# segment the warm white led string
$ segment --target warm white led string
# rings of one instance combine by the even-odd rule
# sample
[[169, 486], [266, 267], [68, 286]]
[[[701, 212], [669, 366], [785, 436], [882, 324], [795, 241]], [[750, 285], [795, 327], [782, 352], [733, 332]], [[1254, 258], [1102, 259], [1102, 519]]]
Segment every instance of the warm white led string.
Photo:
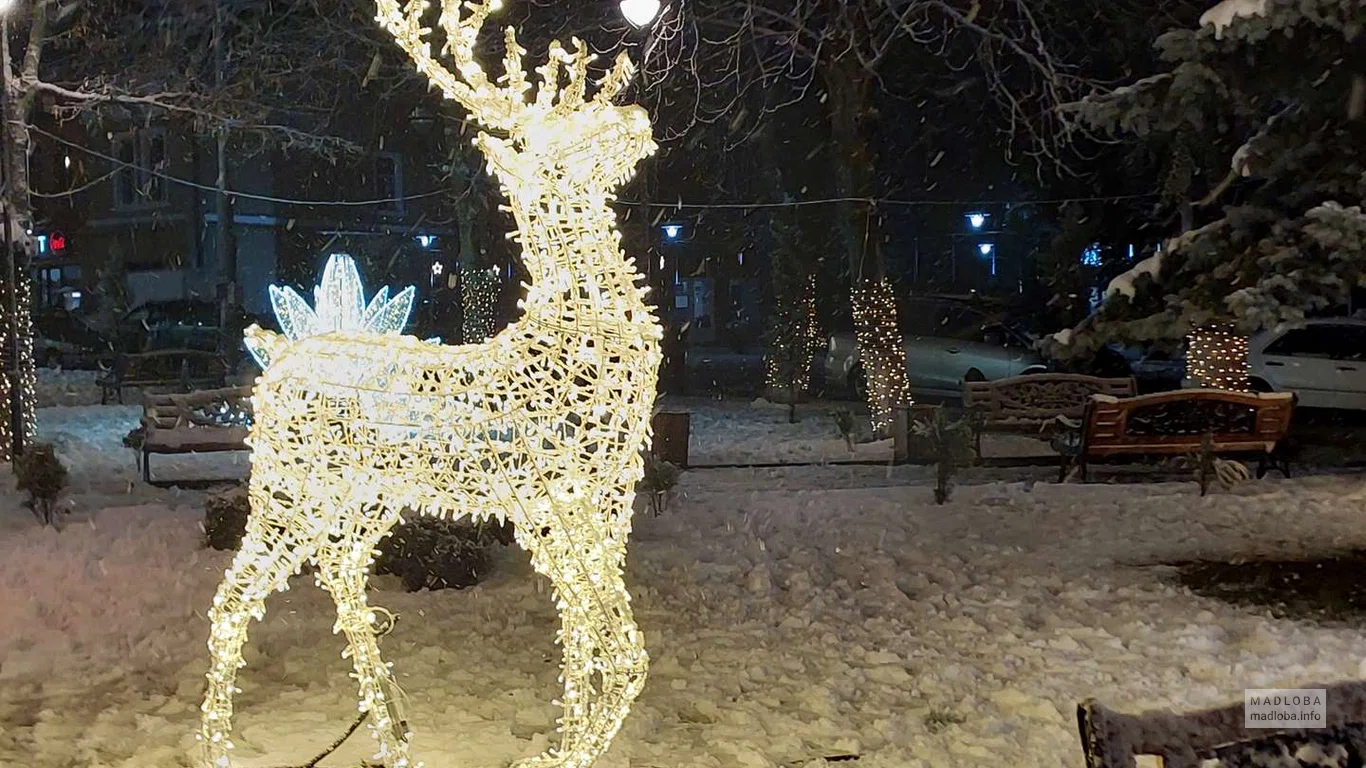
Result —
[[631, 78], [631, 63], [622, 55], [592, 98], [585, 95], [589, 54], [577, 40], [572, 52], [554, 44], [532, 99], [514, 33], [507, 30], [506, 78], [495, 88], [474, 59], [475, 39], [493, 5], [444, 0], [440, 17], [454, 71], [435, 61], [422, 24], [425, 1], [378, 0], [379, 20], [432, 82], [491, 131], [475, 139], [509, 200], [531, 281], [519, 320], [483, 343], [450, 348], [391, 333], [404, 296], [365, 303], [355, 271], [340, 260], [330, 264], [312, 306], [279, 290], [272, 296], [296, 340], [249, 328], [249, 345], [267, 366], [253, 396], [251, 513], [243, 543], [214, 600], [209, 644], [212, 656], [200, 735], [205, 766], [229, 766], [232, 699], [249, 621], [264, 615], [264, 600], [310, 560], [337, 606], [336, 630], [346, 635], [379, 761], [393, 768], [408, 766], [410, 733], [389, 668], [378, 656], [375, 611], [366, 604], [366, 582], [376, 546], [404, 513], [510, 519], [536, 570], [552, 580], [562, 623], [564, 705], [559, 746], [527, 764], [559, 768], [586, 768], [607, 748], [645, 682], [647, 658], [622, 577], [636, 483], [641, 479], [660, 358], [660, 327], [648, 308], [641, 275], [623, 253], [607, 198], [655, 148], [645, 110], [610, 103]]
[[1240, 334], [1230, 325], [1217, 325], [1199, 329], [1191, 334], [1188, 341], [1188, 377], [1201, 387], [1237, 391], [1248, 391], [1250, 387], [1250, 376], [1248, 338]]

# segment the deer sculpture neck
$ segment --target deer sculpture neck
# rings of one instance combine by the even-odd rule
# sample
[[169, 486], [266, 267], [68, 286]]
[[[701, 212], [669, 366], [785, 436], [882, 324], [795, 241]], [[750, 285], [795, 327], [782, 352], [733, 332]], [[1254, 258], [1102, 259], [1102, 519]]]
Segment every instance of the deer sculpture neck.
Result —
[[[518, 230], [516, 237], [523, 249], [523, 260], [532, 279], [524, 303], [525, 319], [542, 327], [579, 330], [612, 328], [632, 314], [639, 317], [648, 312], [643, 291], [635, 286], [640, 274], [621, 249], [615, 227], [615, 216], [605, 203], [589, 208], [568, 205], [559, 200], [536, 201], [541, 210], [534, 215], [514, 203], [513, 208]], [[545, 210], [559, 207], [564, 213], [559, 217], [546, 216]]]

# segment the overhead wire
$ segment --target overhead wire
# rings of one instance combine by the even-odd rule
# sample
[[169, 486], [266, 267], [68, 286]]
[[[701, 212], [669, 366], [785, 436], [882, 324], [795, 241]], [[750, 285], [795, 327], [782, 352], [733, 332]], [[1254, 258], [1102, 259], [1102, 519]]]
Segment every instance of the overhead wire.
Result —
[[[1158, 197], [1159, 192], [1138, 194], [1017, 200], [981, 200], [947, 199], [921, 200], [867, 197], [830, 197], [783, 201], [718, 202], [661, 202], [624, 198], [613, 199], [616, 204], [670, 210], [736, 210], [794, 208], [847, 203], [858, 203], [872, 206], [901, 207], [941, 206], [974, 207], [1044, 205], [1096, 202], [1120, 202]], [[116, 169], [79, 187], [57, 193], [32, 193], [37, 198], [60, 198], [78, 194], [106, 181], [126, 169], [133, 169], [169, 182], [208, 192], [219, 193], [218, 187], [178, 177], [168, 173], [129, 162], [30, 124], [29, 129], [71, 148], [116, 165]], [[287, 205], [349, 207], [368, 207], [429, 198], [449, 194], [452, 190], [440, 189], [396, 197], [362, 200], [312, 200], [282, 197], [228, 189], [227, 194], [234, 197]]]

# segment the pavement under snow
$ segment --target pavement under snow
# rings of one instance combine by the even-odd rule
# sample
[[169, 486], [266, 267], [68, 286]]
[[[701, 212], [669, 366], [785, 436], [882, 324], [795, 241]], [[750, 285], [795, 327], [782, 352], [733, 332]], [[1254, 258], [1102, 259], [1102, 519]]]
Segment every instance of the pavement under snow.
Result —
[[[1117, 709], [1194, 708], [1242, 700], [1242, 689], [1356, 678], [1366, 649], [1362, 630], [1276, 620], [1170, 587], [1162, 562], [1318, 553], [1366, 544], [1366, 478], [1326, 475], [1254, 482], [1201, 499], [1192, 483], [1058, 486], [1019, 470], [974, 474], [945, 507], [932, 504], [928, 468], [808, 466], [794, 469], [704, 470], [687, 473], [665, 516], [638, 515], [627, 575], [652, 659], [649, 684], [601, 766], [608, 768], [809, 766], [829, 756], [858, 755], [861, 768], [1082, 766], [1072, 710], [1078, 700], [1094, 695]], [[41, 528], [20, 504], [8, 474], [0, 479], [0, 766], [166, 768], [190, 765], [207, 657], [205, 609], [230, 555], [201, 548], [202, 492], [151, 488], [137, 482], [132, 453], [118, 441], [136, 422], [137, 408], [63, 407], [42, 410], [41, 427], [71, 468], [73, 490], [61, 531]], [[492, 768], [541, 751], [553, 736], [559, 655], [552, 641], [557, 620], [546, 590], [514, 548], [500, 552], [492, 579], [467, 591], [404, 593], [380, 579], [370, 600], [399, 614], [398, 626], [381, 644], [407, 695], [416, 756], [432, 767]], [[339, 735], [355, 715], [354, 691], [327, 597], [301, 577], [290, 591], [271, 599], [266, 620], [253, 629], [236, 717], [239, 766], [301, 764]], [[805, 454], [791, 441], [843, 441], [815, 426], [786, 427], [765, 410], [694, 405], [695, 452], [720, 457]], [[244, 457], [162, 459], [161, 472], [241, 476]], [[360, 733], [329, 764], [354, 765], [369, 754], [368, 739]]]

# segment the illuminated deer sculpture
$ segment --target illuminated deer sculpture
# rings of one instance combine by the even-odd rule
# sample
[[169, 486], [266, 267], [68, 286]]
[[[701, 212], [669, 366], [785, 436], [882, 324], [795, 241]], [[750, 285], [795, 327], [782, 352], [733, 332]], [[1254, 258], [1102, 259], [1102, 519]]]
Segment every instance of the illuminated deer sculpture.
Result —
[[507, 30], [506, 76], [493, 86], [474, 57], [476, 36], [495, 4], [445, 0], [439, 19], [454, 72], [434, 59], [422, 21], [424, 0], [378, 0], [379, 20], [431, 81], [487, 129], [476, 141], [508, 198], [531, 281], [519, 320], [484, 343], [450, 348], [384, 332], [387, 293], [366, 308], [353, 272], [328, 270], [315, 310], [277, 294], [286, 338], [252, 327], [247, 342], [265, 367], [253, 397], [251, 513], [244, 541], [214, 599], [210, 641], [212, 656], [200, 735], [206, 766], [229, 766], [232, 697], [249, 621], [264, 615], [264, 600], [309, 561], [337, 605], [337, 628], [345, 633], [380, 761], [394, 768], [410, 765], [408, 725], [390, 672], [378, 653], [374, 610], [365, 603], [371, 555], [402, 513], [507, 519], [536, 570], [551, 580], [562, 623], [564, 706], [559, 746], [527, 762], [538, 767], [586, 768], [606, 749], [646, 679], [647, 658], [621, 575], [636, 483], [640, 479], [656, 385], [660, 330], [645, 301], [639, 273], [622, 252], [607, 198], [655, 148], [649, 118], [641, 107], [611, 104], [633, 75], [629, 59], [620, 56], [592, 97], [585, 93], [590, 56], [577, 40], [570, 51], [553, 43], [533, 95], [512, 29]]

